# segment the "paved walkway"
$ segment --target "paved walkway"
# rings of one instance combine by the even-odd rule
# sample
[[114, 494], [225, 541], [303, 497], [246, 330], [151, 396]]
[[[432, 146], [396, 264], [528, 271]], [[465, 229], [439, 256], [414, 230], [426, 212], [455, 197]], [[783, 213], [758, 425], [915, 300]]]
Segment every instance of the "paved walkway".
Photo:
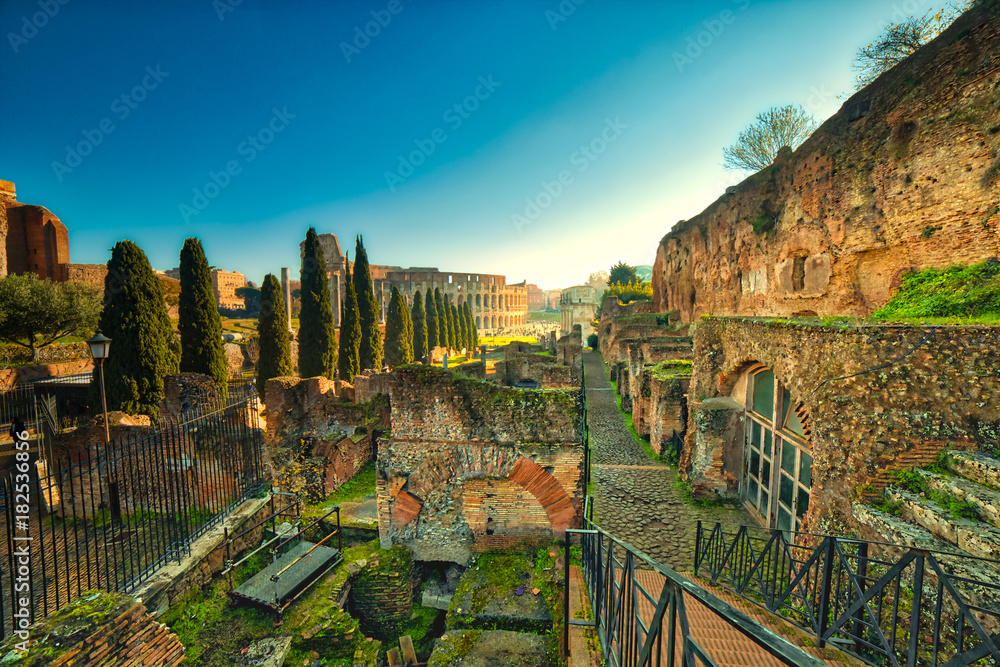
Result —
[[748, 514], [742, 510], [716, 507], [700, 508], [685, 501], [682, 491], [677, 488], [678, 477], [674, 469], [651, 458], [629, 431], [623, 415], [619, 412], [604, 362], [597, 352], [585, 352], [586, 397], [591, 454], [591, 476], [594, 483], [594, 517], [598, 525], [639, 549], [653, 559], [679, 572], [689, 571], [693, 568], [694, 548], [697, 520], [714, 524], [718, 521], [735, 524], [752, 523]]

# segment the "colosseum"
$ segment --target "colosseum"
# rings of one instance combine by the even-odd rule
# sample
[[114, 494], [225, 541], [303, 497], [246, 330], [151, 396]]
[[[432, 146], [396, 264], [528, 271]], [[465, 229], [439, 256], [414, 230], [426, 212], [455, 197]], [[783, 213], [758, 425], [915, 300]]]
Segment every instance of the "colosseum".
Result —
[[[412, 306], [415, 291], [425, 294], [427, 290], [438, 289], [457, 306], [469, 303], [480, 333], [495, 333], [525, 324], [528, 310], [526, 281], [509, 285], [504, 275], [455, 272], [444, 272], [432, 267], [415, 267], [409, 268], [371, 264], [371, 269], [375, 295], [381, 311], [380, 319], [383, 323], [392, 287], [396, 287]], [[318, 234], [330, 280], [331, 303], [336, 325], [340, 326], [340, 307], [344, 293], [345, 258], [335, 234]], [[300, 257], [304, 250], [304, 240], [300, 245]]]

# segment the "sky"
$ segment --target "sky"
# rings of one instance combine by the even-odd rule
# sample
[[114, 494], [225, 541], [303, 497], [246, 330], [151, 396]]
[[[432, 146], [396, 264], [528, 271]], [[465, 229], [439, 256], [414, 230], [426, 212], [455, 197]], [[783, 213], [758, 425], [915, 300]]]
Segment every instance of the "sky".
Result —
[[0, 0], [0, 179], [15, 182], [19, 202], [45, 206], [67, 224], [73, 263], [105, 263], [115, 242], [127, 238], [139, 243], [157, 270], [175, 267], [185, 237], [199, 237], [211, 265], [241, 272], [259, 285], [265, 273], [299, 265], [298, 245], [309, 226], [337, 236], [350, 254], [360, 233], [372, 264], [437, 267], [445, 271], [501, 274], [548, 289], [578, 284], [615, 263], [652, 264], [658, 242], [677, 221], [694, 216], [745, 175], [722, 168], [722, 151], [756, 115], [774, 105], [802, 104], [819, 122], [833, 115], [853, 90], [852, 56], [890, 21], [931, 8], [919, 0], [712, 0], [679, 2], [644, 0], [377, 0], [371, 3], [343, 0]]

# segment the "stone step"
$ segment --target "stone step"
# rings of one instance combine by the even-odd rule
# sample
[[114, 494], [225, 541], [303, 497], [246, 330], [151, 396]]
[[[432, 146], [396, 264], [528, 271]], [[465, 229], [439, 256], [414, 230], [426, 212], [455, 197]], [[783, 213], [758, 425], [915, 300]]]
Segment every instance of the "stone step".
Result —
[[937, 474], [918, 469], [917, 471], [926, 481], [930, 487], [941, 492], [950, 494], [975, 505], [983, 518], [992, 523], [994, 527], [1000, 528], [1000, 492], [991, 488], [964, 478]]
[[995, 613], [1000, 612], [1000, 590], [996, 587], [997, 573], [995, 564], [965, 557], [952, 545], [937, 537], [921, 526], [908, 523], [902, 519], [880, 511], [857, 501], [852, 507], [852, 515], [859, 522], [870, 527], [885, 541], [914, 548], [945, 552], [957, 555], [951, 556], [938, 553], [933, 554], [945, 571], [955, 577], [961, 577], [986, 584], [975, 584], [953, 579], [954, 584], [966, 602], [978, 605]]
[[958, 474], [977, 483], [996, 489], [1000, 489], [1000, 461], [986, 454], [976, 451], [953, 450], [948, 452], [950, 459], [949, 468]]
[[1000, 558], [1000, 531], [985, 523], [968, 519], [956, 519], [947, 511], [929, 499], [901, 489], [889, 487], [887, 494], [890, 499], [903, 502], [903, 516], [911, 520], [937, 537], [975, 557], [995, 559]]

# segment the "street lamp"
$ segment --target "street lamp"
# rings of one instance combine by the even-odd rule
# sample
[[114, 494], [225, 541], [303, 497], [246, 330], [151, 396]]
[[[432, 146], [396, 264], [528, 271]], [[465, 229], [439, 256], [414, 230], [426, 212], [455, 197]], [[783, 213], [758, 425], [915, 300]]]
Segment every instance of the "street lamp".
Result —
[[102, 404], [106, 435], [106, 444], [110, 444], [110, 439], [107, 412], [103, 367], [104, 360], [108, 358], [109, 354], [111, 340], [101, 334], [99, 329], [92, 338], [86, 341], [91, 351], [92, 356], [98, 366], [100, 379]]
[[[97, 366], [100, 378], [102, 406], [103, 410], [106, 437], [105, 458], [110, 457], [110, 438], [103, 368], [103, 363], [109, 356], [111, 339], [103, 336], [99, 329], [93, 337], [86, 341]], [[112, 526], [117, 528], [121, 523], [119, 490], [117, 481], [113, 479], [108, 480]]]

